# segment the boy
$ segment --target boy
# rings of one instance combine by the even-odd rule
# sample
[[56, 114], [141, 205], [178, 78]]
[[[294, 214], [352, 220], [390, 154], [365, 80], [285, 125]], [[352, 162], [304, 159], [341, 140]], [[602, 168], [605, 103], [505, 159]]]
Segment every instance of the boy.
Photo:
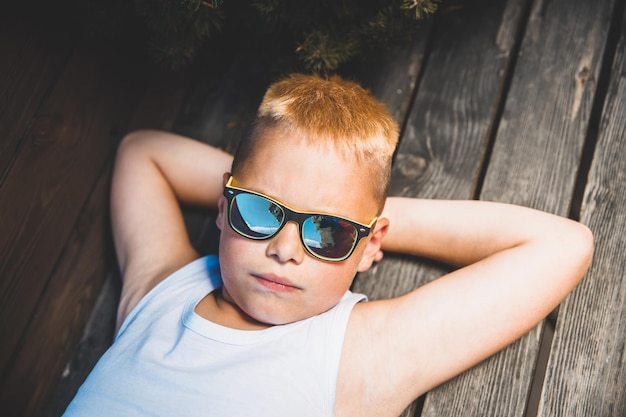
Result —
[[[260, 416], [396, 416], [419, 395], [476, 364], [523, 335], [548, 314], [578, 283], [590, 263], [593, 239], [586, 227], [566, 219], [518, 206], [474, 201], [436, 201], [385, 197], [398, 128], [383, 106], [358, 85], [336, 78], [294, 75], [269, 87], [250, 138], [243, 142], [232, 161], [228, 155], [195, 141], [159, 132], [139, 132], [129, 135], [120, 146], [112, 186], [112, 216], [116, 250], [123, 277], [118, 335], [68, 408], [67, 415]], [[381, 249], [437, 259], [462, 268], [396, 299], [364, 302], [365, 297], [348, 291], [353, 278], [382, 257]], [[221, 231], [219, 257], [198, 258], [187, 237], [178, 201], [218, 207], [217, 224]]]

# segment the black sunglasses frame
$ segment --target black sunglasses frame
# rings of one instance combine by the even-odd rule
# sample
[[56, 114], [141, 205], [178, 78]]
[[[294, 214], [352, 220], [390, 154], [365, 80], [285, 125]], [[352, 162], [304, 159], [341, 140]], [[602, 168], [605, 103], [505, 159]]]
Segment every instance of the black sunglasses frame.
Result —
[[[241, 188], [232, 185], [233, 177], [231, 176], [224, 188], [223, 194], [228, 203], [228, 219], [231, 229], [242, 236], [254, 240], [266, 240], [276, 236], [289, 221], [293, 221], [298, 225], [300, 240], [303, 247], [310, 255], [317, 259], [330, 262], [340, 262], [350, 257], [356, 248], [361, 239], [369, 235], [377, 220], [377, 216], [372, 220], [369, 225], [364, 224], [336, 215], [324, 213], [301, 211], [296, 210], [264, 194]], [[338, 258], [326, 257], [316, 253], [305, 243], [303, 223], [312, 216], [323, 216], [344, 221], [353, 226], [357, 233], [351, 248], [347, 254]], [[232, 222], [232, 206], [236, 196], [241, 194], [252, 194], [267, 200], [280, 208], [284, 214], [283, 220], [274, 233], [266, 236], [252, 236], [244, 233], [236, 228]]]

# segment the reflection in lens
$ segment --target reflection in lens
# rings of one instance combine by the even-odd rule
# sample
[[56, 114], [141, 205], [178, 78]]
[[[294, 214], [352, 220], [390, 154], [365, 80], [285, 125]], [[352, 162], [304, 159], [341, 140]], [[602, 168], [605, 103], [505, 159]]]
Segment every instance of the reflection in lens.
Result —
[[340, 258], [346, 255], [351, 251], [357, 236], [357, 232], [353, 225], [343, 220], [330, 216], [320, 215], [316, 215], [308, 218], [303, 225], [303, 238], [309, 249], [321, 256], [329, 258]]
[[240, 194], [235, 197], [231, 207], [231, 220], [232, 224], [239, 232], [251, 237], [260, 238], [269, 236], [275, 233], [282, 223], [284, 216], [282, 209], [271, 201], [259, 196], [252, 194]]

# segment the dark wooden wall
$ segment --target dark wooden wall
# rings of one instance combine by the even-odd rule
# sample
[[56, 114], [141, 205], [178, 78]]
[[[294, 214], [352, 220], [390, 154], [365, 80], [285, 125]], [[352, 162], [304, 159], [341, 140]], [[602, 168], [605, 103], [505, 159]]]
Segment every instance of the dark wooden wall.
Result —
[[171, 106], [176, 106], [179, 89], [169, 88], [180, 75], [158, 73], [143, 59], [114, 43], [83, 38], [72, 23], [72, 16], [55, 4], [44, 10], [34, 4], [29, 8], [2, 13], [0, 20], [0, 332], [0, 412], [3, 416], [36, 416], [41, 415], [80, 336], [107, 274], [114, 271], [108, 225], [107, 200], [110, 172], [117, 143], [128, 129], [140, 127], [168, 128]]

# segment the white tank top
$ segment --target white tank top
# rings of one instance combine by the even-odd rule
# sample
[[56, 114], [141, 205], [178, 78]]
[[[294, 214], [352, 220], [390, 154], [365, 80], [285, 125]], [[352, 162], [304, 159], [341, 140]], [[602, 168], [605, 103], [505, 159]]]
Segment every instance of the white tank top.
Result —
[[202, 318], [194, 312], [195, 305], [207, 294], [222, 285], [217, 257], [209, 256], [194, 261], [169, 276], [143, 298], [124, 321], [114, 343], [99, 361], [65, 412], [64, 416], [170, 416], [175, 417], [212, 416], [266, 416], [270, 417], [333, 416], [337, 376], [343, 340], [350, 313], [357, 302], [366, 300], [366, 296], [347, 292], [338, 305], [323, 314], [298, 322], [256, 331], [237, 330], [218, 325]]

